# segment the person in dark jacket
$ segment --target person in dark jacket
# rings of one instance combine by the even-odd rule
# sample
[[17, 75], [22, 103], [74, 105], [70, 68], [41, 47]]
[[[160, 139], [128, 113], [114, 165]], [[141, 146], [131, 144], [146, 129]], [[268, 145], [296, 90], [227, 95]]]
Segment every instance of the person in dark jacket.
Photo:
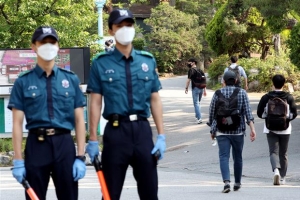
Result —
[[[285, 179], [287, 170], [288, 162], [287, 153], [289, 140], [292, 129], [291, 123], [286, 130], [278, 131], [268, 130], [265, 123], [263, 132], [266, 133], [269, 147], [270, 159], [271, 164], [273, 172], [274, 172], [273, 183], [275, 185], [285, 184]], [[275, 89], [262, 96], [257, 108], [257, 114], [259, 118], [266, 118], [267, 114], [265, 111], [266, 106], [270, 98], [278, 97], [283, 100], [286, 100], [288, 105], [289, 110], [287, 112], [288, 119], [288, 123], [297, 117], [297, 108], [294, 99], [292, 95], [288, 93], [283, 91], [282, 89], [285, 83], [285, 76], [277, 74], [272, 79], [273, 85]]]

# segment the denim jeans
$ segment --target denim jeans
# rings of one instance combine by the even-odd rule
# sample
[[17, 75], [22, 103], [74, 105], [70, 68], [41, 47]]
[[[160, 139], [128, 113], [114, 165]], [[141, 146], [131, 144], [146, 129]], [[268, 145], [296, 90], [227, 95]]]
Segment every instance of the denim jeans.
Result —
[[196, 87], [195, 86], [192, 90], [192, 94], [194, 107], [195, 111], [195, 116], [197, 119], [201, 119], [201, 109], [199, 97], [201, 96], [202, 98], [203, 90], [204, 89], [200, 89]]
[[243, 164], [242, 154], [244, 142], [244, 135], [218, 135], [217, 138], [219, 149], [219, 158], [220, 166], [222, 177], [224, 182], [227, 181], [231, 182], [230, 181], [230, 170], [229, 168], [230, 150], [232, 146], [232, 155], [234, 163], [233, 167], [234, 169], [234, 173], [235, 183], [241, 183], [242, 172]]

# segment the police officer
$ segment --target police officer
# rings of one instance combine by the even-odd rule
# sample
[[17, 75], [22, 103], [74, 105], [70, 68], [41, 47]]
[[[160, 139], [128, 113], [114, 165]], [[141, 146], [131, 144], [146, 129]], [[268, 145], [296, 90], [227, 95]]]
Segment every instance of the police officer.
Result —
[[[85, 129], [83, 108], [86, 104], [83, 94], [79, 87], [79, 78], [72, 72], [67, 71], [56, 66], [54, 61], [59, 49], [57, 32], [51, 27], [39, 27], [35, 31], [32, 37], [31, 49], [37, 53], [37, 63], [35, 68], [20, 75], [14, 84], [9, 101], [8, 108], [12, 110], [13, 118], [13, 136], [14, 158], [13, 162], [14, 166], [12, 172], [13, 176], [21, 183], [26, 178], [40, 200], [46, 199], [46, 194], [50, 176], [51, 176], [55, 186], [58, 200], [74, 200], [78, 199], [78, 180], [84, 177], [86, 169], [84, 159], [85, 133]], [[22, 127], [24, 116], [27, 122], [26, 127], [29, 131], [25, 148], [25, 163], [22, 157], [22, 143], [23, 131]], [[77, 157], [75, 147], [71, 134], [75, 126], [78, 151]], [[26, 199], [29, 200], [29, 196], [26, 193]]]
[[[102, 107], [102, 96], [105, 104], [103, 117], [109, 121], [105, 127], [103, 139], [102, 166], [108, 189], [112, 200], [119, 200], [128, 166], [131, 165], [133, 169], [133, 174], [137, 182], [139, 196], [141, 200], [158, 200], [158, 185], [156, 153], [161, 152], [157, 159], [162, 159], [166, 148], [162, 114], [162, 105], [158, 91], [162, 88], [156, 72], [156, 63], [154, 57], [150, 53], [142, 51], [138, 51], [133, 48], [132, 43], [135, 33], [133, 14], [128, 10], [117, 9], [111, 12], [108, 21], [109, 29], [109, 33], [115, 37], [116, 45], [113, 51], [100, 53], [94, 60], [93, 59], [87, 91], [90, 95], [90, 139], [87, 148], [87, 152], [92, 159], [97, 155], [99, 151], [96, 133]], [[155, 145], [153, 144], [151, 127], [147, 119], [150, 115], [150, 108], [158, 133]]]

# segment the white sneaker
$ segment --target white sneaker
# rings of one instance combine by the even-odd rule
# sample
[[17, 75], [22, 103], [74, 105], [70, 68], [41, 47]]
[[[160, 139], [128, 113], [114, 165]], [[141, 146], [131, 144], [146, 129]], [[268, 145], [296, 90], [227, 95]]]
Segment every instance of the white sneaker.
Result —
[[200, 119], [196, 121], [198, 122], [196, 123], [201, 124], [202, 123], [202, 119]]
[[276, 185], [280, 185], [280, 180], [279, 182], [280, 178], [279, 170], [276, 168], [274, 171], [273, 184]]
[[280, 181], [280, 185], [285, 185], [286, 183], [285, 177], [281, 177]]

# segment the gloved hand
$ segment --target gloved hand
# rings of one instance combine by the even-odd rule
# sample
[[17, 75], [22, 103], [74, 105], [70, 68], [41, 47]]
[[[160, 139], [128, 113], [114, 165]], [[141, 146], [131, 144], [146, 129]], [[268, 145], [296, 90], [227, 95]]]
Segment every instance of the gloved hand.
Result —
[[77, 181], [85, 176], [86, 171], [86, 167], [85, 163], [81, 160], [79, 159], [75, 159], [75, 161], [73, 165], [73, 175], [74, 181]]
[[158, 135], [157, 136], [157, 140], [153, 149], [151, 153], [152, 154], [153, 154], [158, 150], [159, 150], [161, 155], [159, 159], [160, 160], [162, 159], [166, 148], [165, 137], [165, 135], [164, 134], [160, 134]]
[[93, 163], [94, 157], [98, 155], [99, 153], [99, 146], [98, 141], [93, 141], [89, 140], [88, 143], [87, 148], [86, 146], [86, 151], [88, 154], [90, 158], [92, 163]]
[[18, 160], [14, 159], [13, 162], [13, 166], [14, 164], [12, 171], [13, 177], [20, 183], [22, 183], [22, 181], [25, 177], [26, 176], [26, 172], [24, 164], [24, 160]]

